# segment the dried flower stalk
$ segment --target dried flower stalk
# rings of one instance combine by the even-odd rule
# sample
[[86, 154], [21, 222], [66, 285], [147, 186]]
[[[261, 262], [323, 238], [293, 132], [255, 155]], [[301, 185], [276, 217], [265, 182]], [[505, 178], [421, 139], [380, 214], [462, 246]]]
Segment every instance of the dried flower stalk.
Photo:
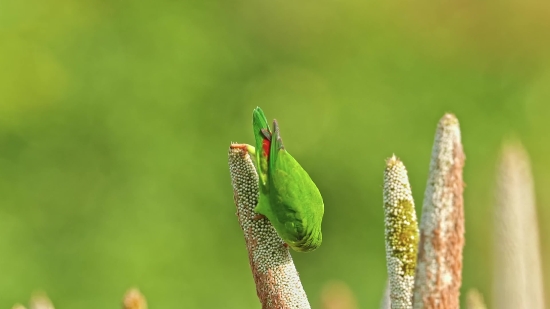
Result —
[[500, 309], [515, 308], [526, 308], [541, 309], [545, 308], [544, 300], [541, 261], [535, 199], [534, 194], [534, 187], [528, 155], [519, 142], [508, 142], [503, 148], [501, 158], [499, 163], [496, 189], [495, 222], [494, 221], [495, 235], [494, 244], [495, 248], [493, 286], [493, 306]]
[[486, 309], [486, 305], [485, 305], [483, 297], [477, 290], [473, 289], [467, 293], [467, 309]]
[[125, 295], [123, 301], [123, 309], [147, 309], [147, 303], [145, 298], [140, 291], [136, 288], [131, 288], [133, 289], [128, 290]]
[[387, 160], [384, 178], [384, 188], [383, 195], [385, 215], [385, 233], [386, 255], [390, 286], [391, 309], [395, 309], [412, 308], [412, 294], [418, 242], [418, 229], [414, 203], [408, 178], [406, 169], [403, 163], [394, 156]]
[[429, 178], [425, 193], [420, 228], [420, 242], [415, 281], [414, 296], [414, 309], [424, 308], [459, 309], [459, 292], [461, 284], [462, 262], [462, 253], [464, 245], [463, 175], [464, 156], [458, 119], [453, 114], [445, 114], [439, 122], [436, 132], [429, 172]]
[[258, 200], [258, 175], [247, 149], [253, 149], [252, 146], [241, 144], [231, 144], [229, 151], [229, 165], [239, 223], [243, 231], [248, 252], [250, 265], [256, 286], [256, 291], [263, 309], [282, 309], [293, 308], [308, 309], [310, 306], [290, 254], [285, 244], [271, 224], [266, 218], [257, 219], [254, 209]]

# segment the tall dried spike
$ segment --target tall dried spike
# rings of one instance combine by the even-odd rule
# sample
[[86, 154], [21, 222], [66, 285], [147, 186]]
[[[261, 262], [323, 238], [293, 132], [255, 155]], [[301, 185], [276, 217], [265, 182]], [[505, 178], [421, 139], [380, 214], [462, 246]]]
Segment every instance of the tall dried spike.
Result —
[[390, 286], [391, 309], [407, 309], [412, 308], [412, 293], [414, 282], [414, 275], [418, 242], [418, 229], [414, 203], [406, 169], [403, 163], [394, 156], [387, 160], [384, 176], [384, 187], [383, 194], [385, 217], [385, 236], [387, 264]]
[[459, 309], [459, 297], [462, 275], [462, 255], [464, 244], [463, 176], [464, 156], [458, 119], [453, 114], [445, 114], [439, 122], [437, 127], [429, 171], [429, 177], [425, 193], [420, 228], [420, 241], [416, 272], [414, 294], [414, 309]]
[[278, 235], [276, 231], [266, 218], [257, 218], [254, 209], [257, 203], [259, 194], [258, 183], [258, 175], [248, 151], [252, 146], [241, 144], [231, 144], [229, 151], [229, 166], [237, 211], [238, 221], [243, 231], [249, 258], [250, 265], [256, 286], [256, 291], [263, 309], [288, 309], [293, 308], [308, 309], [310, 306], [290, 254], [284, 242]]
[[537, 220], [534, 187], [528, 155], [522, 146], [518, 141], [509, 141], [503, 147], [501, 157], [499, 161], [495, 195], [496, 204], [494, 210], [495, 221], [494, 226], [494, 247], [493, 306], [500, 309], [517, 308], [524, 308], [541, 309], [545, 308], [544, 300], [540, 250], [539, 245], [538, 224]]
[[123, 309], [147, 309], [147, 303], [145, 298], [141, 292], [136, 288], [132, 288], [128, 290], [124, 296], [123, 301]]
[[476, 290], [475, 289], [471, 289], [467, 294], [467, 309], [485, 309], [487, 308], [484, 302], [483, 296]]

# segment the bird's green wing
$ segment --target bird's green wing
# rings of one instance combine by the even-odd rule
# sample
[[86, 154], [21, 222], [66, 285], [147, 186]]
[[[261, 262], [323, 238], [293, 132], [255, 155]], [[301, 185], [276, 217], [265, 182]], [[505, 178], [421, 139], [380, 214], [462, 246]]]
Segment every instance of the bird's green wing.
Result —
[[278, 221], [280, 236], [292, 246], [296, 251], [308, 251], [313, 250], [319, 246], [321, 241], [321, 222], [324, 211], [323, 201], [318, 189], [308, 174], [294, 158], [284, 148], [277, 121], [273, 122], [273, 135], [271, 141], [269, 165], [269, 179], [271, 208]]

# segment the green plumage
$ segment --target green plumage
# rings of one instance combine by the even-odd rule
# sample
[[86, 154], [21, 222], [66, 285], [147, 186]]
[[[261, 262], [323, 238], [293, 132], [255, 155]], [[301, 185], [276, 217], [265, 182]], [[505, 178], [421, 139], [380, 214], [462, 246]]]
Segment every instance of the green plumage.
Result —
[[254, 110], [253, 115], [253, 127], [255, 135], [256, 149], [256, 161], [258, 169], [258, 173], [260, 177], [260, 186], [261, 190], [266, 190], [268, 174], [268, 158], [269, 152], [264, 151], [265, 148], [263, 146], [264, 140], [271, 141], [271, 131], [268, 124], [267, 120], [262, 110], [259, 107]]
[[322, 241], [321, 224], [324, 211], [323, 201], [320, 192], [308, 174], [301, 166], [285, 149], [281, 138], [277, 121], [273, 121], [273, 134], [269, 127], [263, 111], [258, 106], [253, 113], [253, 125], [256, 142], [256, 163], [260, 180], [260, 195], [258, 204], [255, 210], [268, 218], [277, 231], [280, 237], [292, 248], [297, 251], [305, 252], [314, 250], [320, 246]]

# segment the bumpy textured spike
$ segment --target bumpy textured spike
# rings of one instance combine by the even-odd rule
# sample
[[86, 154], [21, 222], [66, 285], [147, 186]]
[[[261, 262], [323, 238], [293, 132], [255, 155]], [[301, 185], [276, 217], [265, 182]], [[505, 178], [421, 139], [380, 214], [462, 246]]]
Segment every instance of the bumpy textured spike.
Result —
[[145, 298], [140, 291], [136, 288], [131, 288], [133, 289], [128, 290], [125, 295], [123, 301], [123, 309], [147, 309], [147, 303]]
[[387, 266], [389, 275], [391, 307], [393, 309], [407, 309], [412, 308], [412, 294], [418, 242], [418, 229], [414, 203], [408, 178], [406, 169], [403, 163], [394, 156], [387, 160], [384, 178], [384, 188], [383, 195], [385, 215], [385, 235]]
[[385, 283], [387, 284], [386, 285], [381, 303], [381, 309], [391, 309], [390, 289], [390, 286], [389, 281]]
[[54, 307], [52, 303], [46, 294], [47, 293], [41, 292], [35, 292], [31, 298], [30, 305], [30, 309], [54, 309]]
[[486, 305], [485, 305], [483, 297], [477, 290], [473, 289], [467, 293], [467, 309], [486, 309]]
[[439, 122], [435, 137], [429, 171], [429, 177], [425, 193], [420, 228], [421, 232], [414, 293], [414, 308], [445, 309], [459, 309], [459, 292], [461, 284], [462, 260], [462, 254], [464, 243], [463, 179], [462, 174], [465, 159], [461, 142], [459, 123], [456, 117], [451, 114], [445, 114]]
[[498, 168], [496, 191], [496, 203], [494, 211], [495, 220], [494, 225], [495, 230], [494, 245], [493, 306], [500, 309], [517, 308], [526, 308], [541, 309], [545, 308], [544, 300], [540, 251], [534, 187], [528, 155], [519, 142], [508, 142], [503, 148]]
[[310, 309], [309, 303], [290, 254], [285, 244], [271, 224], [266, 218], [257, 219], [254, 209], [258, 201], [259, 192], [258, 185], [258, 175], [248, 152], [249, 145], [233, 144], [229, 150], [229, 166], [232, 182], [239, 223], [243, 231], [249, 257], [249, 261], [256, 286], [256, 290], [263, 309], [288, 309], [293, 308]]

